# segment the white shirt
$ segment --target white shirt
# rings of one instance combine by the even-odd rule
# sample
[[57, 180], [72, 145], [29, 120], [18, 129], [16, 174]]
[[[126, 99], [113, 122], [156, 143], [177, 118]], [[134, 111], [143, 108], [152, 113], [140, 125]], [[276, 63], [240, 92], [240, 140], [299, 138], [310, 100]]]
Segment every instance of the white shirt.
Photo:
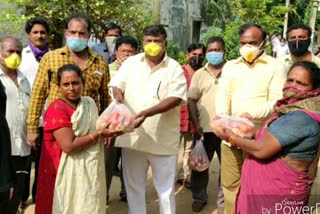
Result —
[[22, 59], [21, 63], [19, 67], [19, 71], [23, 74], [25, 75], [29, 82], [31, 87], [33, 86], [37, 73], [39, 65], [39, 63], [36, 59], [34, 55], [29, 46], [28, 46], [24, 48], [22, 52]]
[[30, 155], [31, 151], [31, 147], [27, 143], [27, 126], [26, 122], [28, 113], [28, 109], [31, 92], [30, 84], [27, 79], [22, 73], [18, 71], [17, 78], [18, 86], [0, 69], [0, 79], [4, 86], [7, 98], [6, 109], [6, 118], [10, 131], [12, 156], [25, 156]]
[[[32, 88], [38, 71], [39, 63], [36, 59], [29, 45], [23, 49], [22, 54], [22, 60], [20, 65], [18, 69], [28, 80], [30, 84], [31, 88]], [[46, 100], [46, 104], [43, 110], [42, 111], [42, 115], [39, 120], [39, 127], [42, 127], [43, 125], [43, 117], [45, 110], [47, 107], [47, 102]]]
[[[124, 104], [128, 106], [131, 111], [135, 114], [154, 106], [166, 99], [170, 97], [175, 97], [180, 98], [185, 102], [187, 98], [187, 86], [185, 77], [181, 67], [175, 60], [165, 55], [163, 61], [152, 70], [151, 70], [144, 53], [136, 55], [129, 57], [122, 65], [116, 74], [112, 79], [109, 85], [119, 88], [124, 94]], [[117, 137], [116, 142], [116, 146], [128, 148], [159, 155], [177, 155], [179, 151], [180, 123], [180, 107], [178, 106], [168, 111], [147, 118], [140, 127], [134, 130], [134, 132]]]

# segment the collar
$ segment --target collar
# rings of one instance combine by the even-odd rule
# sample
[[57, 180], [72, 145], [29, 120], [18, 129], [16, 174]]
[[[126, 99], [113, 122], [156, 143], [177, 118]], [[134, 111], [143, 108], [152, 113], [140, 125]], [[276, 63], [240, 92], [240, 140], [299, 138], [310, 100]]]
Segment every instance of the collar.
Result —
[[[21, 82], [25, 79], [27, 78], [17, 69], [17, 79], [19, 84], [19, 86]], [[6, 76], [6, 75], [2, 70], [0, 67], [0, 78], [2, 76]]]
[[263, 55], [261, 55], [255, 60], [253, 64], [249, 64], [240, 56], [241, 57], [237, 58], [235, 62], [236, 64], [243, 63], [250, 65], [253, 65], [259, 62], [263, 63], [267, 63], [268, 61], [268, 56], [264, 50], [262, 54]]
[[[70, 56], [70, 48], [69, 50], [68, 46], [65, 46], [59, 49], [57, 49], [58, 53], [61, 55], [65, 55]], [[92, 51], [92, 49], [87, 46], [87, 49], [89, 53], [89, 58], [94, 57], [92, 58], [97, 58], [98, 56], [98, 54], [96, 52]]]
[[[167, 65], [168, 65], [169, 61], [169, 58], [166, 52], [165, 51], [165, 55], [163, 59], [157, 66], [161, 66], [162, 64]], [[142, 62], [146, 62], [147, 59], [144, 52], [140, 54], [142, 55], [141, 56], [140, 61]]]
[[216, 77], [209, 69], [209, 63], [207, 62], [203, 68], [204, 70], [217, 79], [221, 77], [222, 68], [220, 71], [218, 75]]
[[[290, 54], [286, 55], [284, 59], [285, 63], [292, 64], [293, 64], [292, 56], [293, 55]], [[311, 59], [313, 63], [314, 61], [315, 60], [317, 56], [315, 55], [311, 52], [310, 51], [311, 55]]]

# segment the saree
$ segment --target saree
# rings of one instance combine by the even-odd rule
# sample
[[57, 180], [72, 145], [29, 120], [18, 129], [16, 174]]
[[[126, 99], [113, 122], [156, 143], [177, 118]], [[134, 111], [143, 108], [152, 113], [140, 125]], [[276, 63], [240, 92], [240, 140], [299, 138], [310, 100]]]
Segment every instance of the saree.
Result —
[[[62, 152], [56, 180], [55, 184], [52, 211], [53, 214], [105, 214], [106, 188], [105, 179], [104, 156], [104, 144], [99, 142], [98, 142], [80, 151], [69, 154]], [[88, 97], [81, 97], [81, 100], [71, 118], [72, 128], [76, 136], [83, 136], [95, 130], [95, 123], [98, 117], [98, 110], [92, 98]]]
[[38, 180], [36, 198], [35, 214], [50, 214], [52, 209], [53, 195], [55, 183], [56, 178], [62, 152], [61, 148], [59, 144], [53, 136], [53, 132], [58, 129], [66, 127], [71, 127], [71, 117], [75, 110], [61, 100], [57, 99], [50, 104], [47, 110], [44, 115], [44, 137], [43, 142], [41, 148], [41, 153]]
[[[308, 172], [300, 172], [291, 168], [283, 161], [279, 155], [267, 160], [260, 160], [250, 156], [247, 157], [242, 167], [241, 182], [239, 191], [237, 196], [234, 214], [262, 214], [266, 213], [270, 214], [277, 213], [303, 213], [303, 210], [307, 204], [308, 196]], [[295, 111], [302, 111], [307, 114], [313, 119], [320, 123], [320, 89], [305, 93], [293, 88], [284, 88], [284, 98], [278, 101], [275, 105], [275, 114], [270, 117], [255, 138], [257, 142], [265, 136], [267, 126], [281, 115]]]

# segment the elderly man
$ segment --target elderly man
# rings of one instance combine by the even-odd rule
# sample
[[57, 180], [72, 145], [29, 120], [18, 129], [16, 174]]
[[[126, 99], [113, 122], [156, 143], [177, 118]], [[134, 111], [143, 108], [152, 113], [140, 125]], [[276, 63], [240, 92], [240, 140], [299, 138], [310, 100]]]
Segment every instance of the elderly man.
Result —
[[[28, 112], [29, 100], [31, 90], [30, 85], [26, 77], [18, 70], [21, 60], [22, 45], [16, 38], [10, 37], [5, 37], [0, 40], [0, 79], [5, 89], [7, 99], [6, 108], [6, 118], [9, 127], [11, 140], [11, 149], [14, 169], [16, 173], [16, 181], [14, 185], [14, 191], [13, 198], [8, 202], [7, 213], [12, 214], [16, 213], [21, 200], [24, 189], [25, 182], [30, 159], [29, 158], [31, 148], [27, 143], [27, 134], [26, 129], [27, 127], [26, 120]], [[5, 213], [7, 212], [2, 210], [0, 211]]]
[[[32, 88], [35, 79], [38, 71], [39, 63], [42, 58], [49, 50], [48, 39], [49, 41], [49, 26], [46, 20], [38, 17], [35, 17], [26, 22], [25, 31], [28, 35], [29, 43], [28, 41], [28, 46], [23, 49], [22, 54], [22, 61], [19, 67], [19, 69], [27, 78], [30, 84], [31, 88]], [[38, 171], [40, 159], [41, 143], [39, 149], [33, 151], [35, 155], [35, 177], [32, 189], [32, 196], [34, 203], [35, 201], [36, 189], [37, 185]], [[25, 188], [22, 201], [25, 202], [28, 200], [29, 195], [30, 173], [27, 177]], [[40, 139], [42, 139], [43, 130], [42, 116], [40, 120], [39, 129]], [[31, 164], [30, 162], [29, 173], [31, 170]]]
[[[190, 170], [188, 164], [189, 153], [190, 153], [192, 146], [194, 130], [194, 126], [190, 119], [187, 105], [183, 105], [185, 106], [181, 106], [180, 113], [181, 117], [180, 118], [180, 141], [183, 145], [183, 156], [182, 154], [183, 160], [182, 167], [178, 168], [177, 183], [183, 185], [189, 189], [191, 188], [190, 183]], [[193, 43], [188, 46], [187, 63], [182, 66], [186, 80], [188, 89], [190, 86], [191, 80], [194, 74], [198, 69], [202, 67], [203, 59], [204, 61], [205, 47], [202, 43]]]
[[82, 73], [86, 83], [84, 87], [83, 95], [92, 97], [95, 101], [100, 111], [106, 108], [109, 96], [108, 92], [109, 74], [107, 64], [102, 57], [87, 47], [87, 43], [90, 36], [91, 29], [91, 25], [88, 19], [82, 16], [74, 16], [67, 20], [64, 34], [66, 41], [66, 46], [62, 48], [51, 51], [43, 57], [40, 63], [38, 72], [32, 91], [28, 117], [28, 141], [31, 145], [36, 146], [39, 136], [38, 129], [41, 112], [48, 97], [48, 105], [54, 100], [60, 97], [60, 94], [57, 83], [57, 71], [62, 65], [69, 64], [76, 64], [82, 69]]
[[312, 31], [310, 27], [304, 24], [293, 24], [287, 31], [287, 37], [290, 54], [286, 56], [282, 59], [280, 60], [283, 60], [286, 66], [287, 72], [291, 66], [296, 62], [301, 61], [305, 61], [314, 62], [319, 68], [320, 66], [320, 58], [316, 57], [310, 50], [309, 52], [309, 47], [311, 43], [311, 37]]
[[97, 44], [92, 47], [92, 50], [96, 52], [102, 56], [108, 63], [112, 63], [115, 59], [115, 44], [118, 37], [122, 36], [122, 30], [120, 26], [112, 22], [109, 23], [105, 25], [105, 42], [103, 43]]
[[[240, 41], [240, 51], [241, 57], [226, 63], [222, 71], [221, 81], [217, 92], [216, 101], [216, 112], [231, 115], [236, 115], [249, 118], [254, 122], [256, 127], [259, 128], [267, 117], [273, 112], [273, 106], [278, 99], [282, 97], [282, 90], [286, 77], [286, 72], [284, 66], [274, 58], [269, 56], [265, 53], [266, 37], [267, 34], [263, 28], [256, 24], [245, 24], [239, 29]], [[240, 184], [241, 169], [245, 156], [242, 150], [223, 144], [221, 146], [221, 154], [222, 158], [221, 165], [222, 184], [224, 195], [225, 209], [225, 213], [229, 214], [233, 213], [236, 195]]]
[[133, 133], [126, 134], [116, 139], [116, 146], [122, 147], [122, 155], [124, 178], [126, 186], [129, 211], [132, 214], [146, 214], [146, 203], [145, 199], [147, 175], [148, 168], [151, 166], [154, 185], [159, 197], [160, 211], [161, 214], [174, 214], [176, 209], [175, 204], [174, 185], [175, 181], [175, 173], [179, 148], [179, 133], [180, 111], [179, 105], [186, 100], [186, 81], [181, 67], [177, 62], [166, 55], [167, 35], [166, 31], [162, 25], [153, 25], [144, 29], [143, 34], [143, 41], [144, 53], [139, 54], [128, 58], [122, 65], [116, 75], [111, 81], [109, 85], [113, 88], [114, 96], [118, 102], [122, 102], [130, 108], [136, 116], [136, 128]]
[[[115, 48], [116, 52], [116, 61], [109, 65], [110, 76], [111, 78], [115, 75], [122, 64], [128, 57], [132, 56], [137, 54], [138, 47], [138, 43], [136, 39], [132, 37], [128, 36], [124, 36], [117, 39]], [[119, 162], [121, 153], [121, 149], [112, 145], [106, 149], [105, 156], [106, 175], [107, 185], [107, 204], [109, 197], [109, 191], [111, 184], [113, 173], [113, 169], [115, 169]], [[120, 175], [121, 182], [120, 201], [127, 201], [125, 187], [123, 179], [123, 174], [121, 168]]]

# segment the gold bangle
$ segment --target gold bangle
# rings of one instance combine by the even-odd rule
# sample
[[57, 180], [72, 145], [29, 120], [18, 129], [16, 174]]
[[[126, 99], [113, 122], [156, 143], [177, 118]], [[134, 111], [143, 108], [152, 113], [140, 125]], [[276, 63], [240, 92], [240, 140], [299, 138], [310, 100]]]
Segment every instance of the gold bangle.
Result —
[[90, 134], [89, 135], [93, 143], [95, 143], [94, 137]]

